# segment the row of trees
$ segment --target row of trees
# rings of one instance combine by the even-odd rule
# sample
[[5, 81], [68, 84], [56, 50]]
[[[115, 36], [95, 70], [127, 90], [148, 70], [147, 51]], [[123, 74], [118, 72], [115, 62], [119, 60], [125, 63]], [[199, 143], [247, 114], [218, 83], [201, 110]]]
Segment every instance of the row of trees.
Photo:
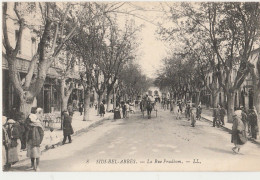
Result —
[[[50, 2], [28, 3], [16, 3], [3, 3], [3, 53], [8, 63], [10, 80], [16, 92], [20, 98], [20, 111], [27, 116], [30, 112], [34, 98], [39, 94], [44, 84], [49, 69], [54, 63], [58, 65], [57, 72], [59, 75], [59, 87], [62, 100], [62, 110], [66, 110], [69, 97], [74, 87], [75, 80], [72, 75], [76, 73], [80, 77], [77, 81], [84, 87], [84, 116], [83, 120], [87, 120], [89, 116], [90, 92], [94, 89], [98, 95], [98, 109], [102, 99], [101, 98], [106, 91], [108, 101], [110, 99], [112, 91], [116, 82], [120, 80], [120, 84], [128, 85], [128, 77], [124, 77], [123, 71], [127, 72], [131, 66], [138, 72], [135, 76], [141, 76], [131, 81], [142, 82], [145, 78], [133, 63], [137, 46], [136, 36], [141, 27], [136, 27], [132, 20], [126, 19], [124, 25], [118, 24], [117, 12], [124, 3], [92, 3], [88, 2], [76, 3], [58, 3]], [[38, 45], [36, 54], [32, 58], [25, 79], [21, 81], [21, 75], [17, 68], [18, 62], [17, 56], [22, 44], [22, 37], [25, 27], [37, 33]], [[17, 23], [19, 27], [17, 40], [14, 46], [11, 45], [8, 32], [9, 28], [7, 23], [10, 18]], [[10, 17], [11, 11], [14, 11], [15, 17]]]
[[[259, 98], [260, 80], [260, 57], [257, 61], [256, 66], [249, 61], [252, 50], [259, 47], [260, 19], [260, 6], [258, 2], [253, 3], [245, 2], [228, 2], [211, 3], [180, 3], [173, 6], [168, 5], [165, 9], [165, 14], [171, 22], [172, 26], [165, 27], [161, 26], [159, 30], [160, 35], [163, 40], [174, 43], [172, 55], [164, 60], [164, 67], [158, 75], [156, 82], [162, 88], [168, 87], [172, 92], [177, 92], [180, 97], [189, 91], [197, 94], [197, 104], [199, 103], [200, 94], [203, 88], [207, 88], [213, 98], [214, 106], [216, 106], [216, 100], [217, 94], [221, 89], [225, 93], [227, 100], [228, 121], [231, 122], [234, 109], [235, 92], [240, 88], [248, 75], [253, 76], [254, 96], [254, 102], [260, 112]], [[207, 74], [212, 74], [212, 80], [210, 84], [207, 83]]]

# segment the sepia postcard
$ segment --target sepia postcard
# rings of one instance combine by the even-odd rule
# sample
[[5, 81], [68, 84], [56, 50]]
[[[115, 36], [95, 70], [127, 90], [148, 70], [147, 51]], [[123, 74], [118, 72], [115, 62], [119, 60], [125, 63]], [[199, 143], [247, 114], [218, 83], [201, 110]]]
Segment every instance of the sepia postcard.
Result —
[[2, 2], [2, 77], [1, 109], [2, 115], [2, 173], [14, 172], [141, 172], [260, 172], [260, 138], [259, 134], [260, 108], [260, 2], [216, 2], [132, 1], [56, 1], [48, 2], [40, 1], [22, 2]]

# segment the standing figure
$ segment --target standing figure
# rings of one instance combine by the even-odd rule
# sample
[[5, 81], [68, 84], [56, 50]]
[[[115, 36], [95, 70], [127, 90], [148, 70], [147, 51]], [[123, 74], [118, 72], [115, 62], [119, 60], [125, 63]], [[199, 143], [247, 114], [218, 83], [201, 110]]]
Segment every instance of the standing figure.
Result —
[[134, 108], [134, 106], [133, 102], [130, 102], [129, 104], [130, 108], [129, 106], [130, 113], [135, 113]]
[[190, 110], [191, 108], [189, 100], [186, 105], [186, 114], [185, 112], [186, 118], [188, 118], [189, 121], [190, 119]]
[[126, 114], [127, 108], [125, 102], [122, 102], [122, 106], [123, 118], [126, 118]]
[[223, 106], [219, 104], [218, 106], [219, 110], [218, 108], [220, 121], [222, 124], [223, 125], [225, 125], [224, 118], [226, 113], [224, 107]]
[[119, 104], [117, 102], [116, 107], [114, 110], [114, 120], [119, 119], [121, 119], [120, 108]]
[[72, 122], [72, 117], [68, 115], [67, 111], [63, 111], [63, 135], [64, 137], [62, 143], [64, 145], [67, 139], [67, 136], [70, 144], [72, 141], [71, 136], [74, 132], [71, 124]]
[[213, 126], [214, 128], [216, 124], [218, 128], [219, 126], [219, 113], [217, 108], [213, 108]]
[[39, 171], [40, 157], [41, 153], [40, 146], [42, 142], [44, 135], [44, 131], [41, 123], [36, 114], [30, 114], [28, 120], [30, 122], [28, 122], [26, 138], [27, 146], [27, 157], [31, 158], [31, 165], [30, 169], [34, 169], [35, 171]]
[[182, 102], [180, 101], [178, 101], [177, 105], [179, 108], [181, 114], [182, 112]]
[[83, 111], [83, 106], [84, 106], [82, 102], [79, 103], [79, 107], [80, 117], [82, 115]]
[[192, 127], [195, 127], [196, 120], [195, 115], [196, 114], [192, 111], [194, 111], [193, 108], [190, 108], [190, 112], [191, 124]]
[[9, 147], [11, 143], [11, 139], [10, 141], [7, 131], [6, 122], [7, 118], [4, 116], [2, 116], [2, 169], [4, 170], [8, 170], [7, 159], [7, 155], [8, 147]]
[[242, 111], [240, 110], [238, 110], [234, 112], [233, 120], [232, 133], [232, 137], [231, 142], [236, 146], [231, 149], [236, 153], [238, 153], [243, 145], [247, 142], [246, 132], [245, 130], [245, 126], [243, 122], [242, 121]]
[[102, 101], [100, 104], [100, 106], [99, 113], [101, 117], [104, 117], [105, 111], [105, 107]]
[[69, 116], [71, 116], [72, 117], [74, 113], [73, 107], [72, 104], [69, 104], [68, 106], [68, 110]]
[[10, 140], [10, 144], [7, 149], [7, 158], [6, 169], [8, 170], [11, 168], [11, 164], [12, 165], [19, 161], [18, 156], [18, 151], [17, 147], [18, 145], [17, 141], [20, 137], [20, 135], [19, 126], [17, 122], [12, 119], [9, 119], [6, 124], [6, 126], [8, 137]]
[[251, 129], [252, 138], [255, 139], [257, 139], [257, 133], [259, 132], [258, 121], [258, 117], [257, 112], [255, 106], [254, 109], [250, 109], [248, 113], [248, 117], [249, 125]]
[[196, 116], [197, 120], [200, 120], [201, 119], [201, 115], [202, 111], [201, 105], [197, 105], [199, 106], [196, 108]]

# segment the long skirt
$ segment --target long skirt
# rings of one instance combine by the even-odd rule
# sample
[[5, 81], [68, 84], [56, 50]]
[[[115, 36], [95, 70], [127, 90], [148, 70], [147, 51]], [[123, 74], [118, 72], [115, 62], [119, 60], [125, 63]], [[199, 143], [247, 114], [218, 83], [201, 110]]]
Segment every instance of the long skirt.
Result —
[[5, 165], [7, 161], [6, 154], [7, 153], [4, 145], [2, 145], [2, 166], [4, 166]]
[[33, 146], [29, 143], [27, 143], [27, 157], [32, 158], [39, 158], [41, 156], [41, 152], [40, 147], [31, 147]]
[[7, 153], [7, 161], [8, 165], [10, 162], [12, 164], [19, 161], [17, 147], [10, 147], [12, 148], [8, 148]]
[[121, 119], [120, 111], [114, 111], [114, 119]]

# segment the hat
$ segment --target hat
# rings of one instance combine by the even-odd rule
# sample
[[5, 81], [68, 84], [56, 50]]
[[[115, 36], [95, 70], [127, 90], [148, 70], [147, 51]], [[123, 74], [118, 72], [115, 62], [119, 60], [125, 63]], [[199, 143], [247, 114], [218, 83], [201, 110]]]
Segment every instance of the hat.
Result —
[[36, 114], [30, 114], [29, 117], [31, 122], [37, 122], [38, 117], [37, 116]]
[[242, 115], [242, 110], [236, 110], [234, 113], [235, 115], [241, 117]]
[[6, 123], [7, 119], [7, 117], [6, 116], [2, 116], [2, 125], [4, 125]]
[[41, 108], [37, 108], [36, 111], [36, 113], [40, 113], [44, 110]]
[[11, 119], [10, 119], [6, 122], [9, 124], [15, 124], [17, 122], [15, 120]]

